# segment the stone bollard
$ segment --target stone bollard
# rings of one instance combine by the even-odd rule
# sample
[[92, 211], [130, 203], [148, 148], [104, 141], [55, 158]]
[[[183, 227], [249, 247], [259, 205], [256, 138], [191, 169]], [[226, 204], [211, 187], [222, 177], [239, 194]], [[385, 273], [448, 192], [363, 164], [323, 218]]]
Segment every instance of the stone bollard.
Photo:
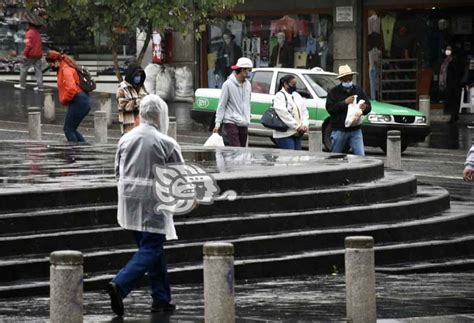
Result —
[[234, 283], [234, 268], [233, 261], [234, 248], [231, 243], [213, 242], [204, 243], [203, 251], [204, 255], [204, 302], [205, 308], [204, 310], [206, 323], [235, 323]]
[[41, 122], [41, 115], [40, 108], [36, 107], [28, 107], [28, 124], [29, 138], [32, 140], [40, 140], [42, 139]]
[[107, 119], [106, 112], [102, 111], [95, 111], [94, 114], [94, 124], [95, 142], [98, 143], [107, 143]]
[[44, 101], [43, 105], [44, 111], [44, 116], [45, 120], [50, 121], [54, 121], [55, 119], [55, 104], [53, 96], [53, 92], [50, 90], [45, 90], [44, 93]]
[[426, 95], [421, 95], [419, 98], [419, 111], [423, 113], [426, 116], [427, 120], [426, 118], [427, 125], [430, 125], [431, 114], [430, 105], [430, 96]]
[[354, 236], [345, 238], [345, 265], [346, 287], [346, 315], [350, 322], [355, 323], [376, 323], [376, 301], [375, 280], [374, 257], [374, 249], [373, 251], [374, 242], [373, 238], [369, 236]]
[[99, 98], [100, 110], [106, 112], [107, 124], [108, 128], [112, 126], [112, 101], [111, 97], [109, 93], [101, 93]]
[[83, 257], [80, 251], [65, 250], [63, 251], [56, 251], [50, 254], [50, 317], [51, 323], [67, 323], [83, 322]]
[[172, 116], [169, 117], [169, 121], [168, 136], [169, 136], [173, 138], [177, 141], [177, 128], [176, 117]]
[[395, 169], [401, 169], [401, 140], [400, 131], [396, 130], [391, 130], [387, 132], [386, 155], [386, 161], [385, 166]]
[[321, 128], [311, 127], [309, 128], [308, 137], [308, 150], [311, 152], [321, 152], [322, 150], [322, 133]]

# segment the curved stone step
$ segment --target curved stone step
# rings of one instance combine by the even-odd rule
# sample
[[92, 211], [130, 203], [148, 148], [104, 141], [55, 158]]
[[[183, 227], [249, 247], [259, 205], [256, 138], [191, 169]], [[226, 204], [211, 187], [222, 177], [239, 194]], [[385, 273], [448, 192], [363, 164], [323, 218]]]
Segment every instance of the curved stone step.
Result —
[[[198, 261], [202, 258], [202, 243], [207, 240], [216, 240], [230, 242], [234, 244], [236, 251], [236, 258], [255, 258], [267, 255], [288, 254], [295, 252], [342, 248], [345, 237], [351, 235], [370, 235], [374, 237], [378, 244], [387, 244], [409, 240], [429, 239], [434, 234], [443, 236], [470, 231], [474, 223], [474, 213], [472, 209], [473, 204], [466, 205], [462, 204], [446, 211], [439, 215], [426, 218], [400, 222], [377, 224], [354, 224], [350, 226], [329, 228], [314, 230], [304, 230], [288, 232], [270, 233], [263, 235], [247, 236], [228, 239], [215, 237], [194, 242], [178, 241], [166, 246], [168, 262], [173, 263], [178, 263]], [[27, 278], [47, 276], [48, 270], [48, 260], [47, 256], [16, 259], [12, 259], [0, 261], [1, 274], [0, 281], [17, 280], [21, 278]], [[117, 248], [102, 251], [98, 250], [94, 251], [81, 249], [85, 256], [85, 270], [90, 273], [101, 271], [105, 268], [119, 268], [128, 261], [135, 251], [135, 247]]]
[[474, 258], [469, 258], [462, 257], [458, 258], [451, 258], [437, 259], [430, 261], [424, 261], [404, 263], [399, 264], [382, 266], [379, 266], [375, 269], [379, 272], [387, 274], [401, 275], [408, 274], [429, 273], [452, 272], [461, 272], [474, 271]]
[[[287, 255], [263, 257], [259, 259], [236, 259], [234, 263], [235, 269], [235, 276], [236, 280], [266, 277], [293, 276], [307, 274], [326, 274], [334, 272], [343, 272], [344, 264], [344, 249], [338, 249], [327, 251], [315, 251], [311, 252], [305, 251]], [[462, 235], [445, 239], [440, 239], [393, 244], [381, 246], [375, 245], [375, 262], [377, 267], [387, 264], [393, 264], [394, 259], [398, 259], [400, 263], [410, 261], [413, 257], [415, 252], [418, 259], [436, 259], [442, 254], [455, 256], [461, 253], [460, 249], [474, 250], [474, 234]], [[49, 293], [49, 282], [44, 279], [36, 280], [23, 280], [0, 285], [0, 298], [18, 297], [45, 294]], [[175, 284], [202, 283], [202, 261], [192, 264], [178, 264], [169, 266], [170, 280]], [[111, 273], [100, 273], [91, 275], [84, 279], [84, 290], [92, 290], [103, 289], [107, 282], [111, 280], [116, 272]], [[142, 280], [142, 284], [146, 284], [146, 280]]]
[[[414, 197], [407, 201], [396, 201], [389, 203], [335, 208], [330, 210], [322, 208], [305, 212], [292, 212], [291, 214], [271, 213], [240, 215], [229, 221], [228, 217], [207, 217], [203, 219], [190, 219], [176, 218], [176, 228], [179, 235], [187, 240], [212, 238], [216, 238], [216, 231], [222, 237], [264, 233], [302, 229], [310, 227], [319, 227], [335, 225], [346, 225], [377, 221], [384, 215], [386, 221], [395, 220], [417, 216], [429, 216], [434, 213], [441, 211], [449, 207], [449, 198], [447, 192], [439, 188], [426, 187], [420, 196]], [[88, 227], [68, 231], [36, 232], [32, 234], [27, 234], [0, 236], [0, 256], [5, 257], [30, 254], [42, 254], [61, 249], [76, 249], [83, 250], [92, 248], [113, 247], [120, 241], [123, 245], [134, 242], [117, 224]]]

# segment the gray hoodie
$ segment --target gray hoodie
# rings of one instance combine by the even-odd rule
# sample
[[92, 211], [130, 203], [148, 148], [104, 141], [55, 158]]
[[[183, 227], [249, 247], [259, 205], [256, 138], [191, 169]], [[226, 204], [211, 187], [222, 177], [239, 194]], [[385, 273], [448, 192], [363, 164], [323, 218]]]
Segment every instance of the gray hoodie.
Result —
[[216, 114], [216, 119], [215, 121], [216, 127], [220, 128], [222, 123], [231, 123], [238, 126], [247, 127], [250, 121], [250, 111], [251, 89], [251, 85], [249, 81], [245, 79], [244, 83], [240, 83], [236, 78], [233, 72], [224, 83], [222, 87], [222, 90]]
[[474, 145], [472, 145], [467, 155], [467, 157], [465, 163], [465, 167], [474, 170]]

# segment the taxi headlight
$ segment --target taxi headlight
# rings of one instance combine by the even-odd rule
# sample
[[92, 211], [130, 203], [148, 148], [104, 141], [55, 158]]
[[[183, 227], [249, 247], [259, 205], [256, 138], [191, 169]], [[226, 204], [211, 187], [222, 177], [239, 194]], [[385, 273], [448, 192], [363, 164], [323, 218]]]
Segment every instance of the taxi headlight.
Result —
[[387, 123], [392, 122], [392, 116], [390, 115], [371, 114], [370, 114], [368, 116], [368, 120], [372, 123]]
[[426, 123], [427, 120], [425, 116], [416, 116], [415, 119], [415, 123], [419, 124], [422, 123], [420, 124]]

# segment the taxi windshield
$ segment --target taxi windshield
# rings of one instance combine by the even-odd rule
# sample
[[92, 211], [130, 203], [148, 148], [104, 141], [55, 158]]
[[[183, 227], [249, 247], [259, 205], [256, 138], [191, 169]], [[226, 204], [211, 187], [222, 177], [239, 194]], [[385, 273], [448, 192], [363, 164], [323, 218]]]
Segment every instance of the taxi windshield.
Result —
[[308, 74], [304, 74], [304, 77], [308, 82], [315, 92], [319, 98], [326, 98], [329, 91], [335, 86], [339, 85], [339, 81], [337, 80], [335, 75]]

